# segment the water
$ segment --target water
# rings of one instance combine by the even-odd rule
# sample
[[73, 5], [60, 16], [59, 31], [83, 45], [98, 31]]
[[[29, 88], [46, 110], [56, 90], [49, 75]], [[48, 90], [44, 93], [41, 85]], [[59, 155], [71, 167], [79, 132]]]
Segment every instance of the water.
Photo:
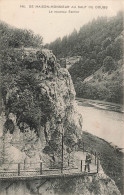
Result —
[[[124, 113], [122, 112], [116, 112], [115, 113], [115, 108], [112, 112], [110, 108], [111, 106], [111, 103], [109, 108], [106, 104], [105, 102], [104, 107], [102, 102], [102, 110], [99, 106], [100, 103], [95, 102], [95, 104], [88, 100], [87, 101], [82, 99], [81, 98], [80, 102], [78, 101], [79, 112], [82, 114], [83, 120], [83, 130], [84, 130], [97, 136], [104, 139], [109, 142], [111, 142], [119, 147], [124, 148], [124, 140], [123, 142], [124, 134]], [[117, 106], [117, 110], [119, 106], [117, 105], [114, 106], [114, 107], [114, 108]], [[113, 108], [113, 104], [112, 106]]]

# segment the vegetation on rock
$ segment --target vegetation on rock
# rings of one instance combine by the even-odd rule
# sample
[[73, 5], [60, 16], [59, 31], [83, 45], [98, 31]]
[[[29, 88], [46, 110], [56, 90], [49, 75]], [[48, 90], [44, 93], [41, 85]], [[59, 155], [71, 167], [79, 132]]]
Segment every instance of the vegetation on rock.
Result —
[[[61, 145], [62, 129], [63, 129], [65, 149], [69, 148], [73, 149], [76, 143], [82, 132], [81, 128], [81, 116], [77, 112], [74, 101], [75, 101], [75, 93], [73, 85], [70, 74], [66, 69], [62, 69], [56, 61], [54, 65], [48, 61], [44, 62], [42, 58], [42, 50], [40, 47], [42, 38], [34, 35], [29, 31], [15, 29], [10, 27], [5, 24], [1, 23], [2, 32], [1, 36], [1, 41], [3, 46], [0, 58], [1, 58], [1, 94], [2, 98], [3, 110], [5, 112], [6, 120], [4, 126], [4, 135], [8, 132], [12, 135], [12, 139], [14, 139], [15, 128], [21, 133], [25, 134], [27, 130], [29, 131], [36, 132], [37, 136], [41, 138], [41, 142], [43, 142], [45, 137], [46, 142], [46, 146], [43, 147], [45, 153], [50, 153], [54, 156], [59, 155], [60, 157]], [[15, 118], [15, 122], [14, 123], [10, 116], [12, 113]], [[16, 44], [17, 38], [17, 34], [20, 38], [18, 44]], [[54, 55], [49, 51], [45, 50], [51, 55], [56, 59]], [[27, 36], [31, 41], [27, 44]], [[36, 43], [39, 39], [39, 44]], [[11, 40], [11, 34], [13, 38]], [[21, 47], [23, 44], [24, 48]], [[38, 51], [39, 55], [37, 56]], [[76, 114], [76, 118], [74, 117]], [[8, 34], [6, 33], [11, 32]]]

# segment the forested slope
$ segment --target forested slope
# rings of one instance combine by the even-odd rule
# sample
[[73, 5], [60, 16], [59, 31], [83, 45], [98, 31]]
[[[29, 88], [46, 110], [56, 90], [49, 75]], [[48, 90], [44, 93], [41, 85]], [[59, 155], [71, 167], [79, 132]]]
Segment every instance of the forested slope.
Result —
[[[21, 70], [24, 69], [24, 65], [22, 63], [22, 51], [20, 50], [21, 51], [17, 50], [20, 48], [27, 47], [33, 48], [42, 46], [42, 37], [38, 35], [35, 35], [31, 30], [23, 29], [18, 29], [9, 25], [2, 21], [0, 21], [0, 62], [1, 60], [0, 67], [1, 74], [0, 77], [0, 96], [2, 96], [0, 99], [0, 103], [1, 103], [3, 96], [4, 98], [7, 92], [8, 91], [6, 90], [15, 85], [15, 80], [14, 80], [17, 76], [17, 74], [20, 78], [25, 71]], [[30, 74], [30, 75], [32, 74], [28, 72], [27, 75]], [[33, 73], [32, 76], [33, 78]], [[0, 111], [1, 113], [1, 109]]]
[[123, 38], [124, 34], [123, 29], [123, 15], [120, 11], [115, 17], [110, 18], [104, 17], [100, 17], [85, 25], [80, 28], [78, 33], [75, 29], [69, 36], [65, 36], [62, 40], [59, 38], [54, 42], [47, 46], [56, 54], [58, 58], [62, 58], [62, 57], [66, 58], [70, 56], [81, 56], [81, 60], [70, 67], [69, 71], [72, 77], [78, 97], [82, 97], [86, 98], [103, 100], [110, 101], [118, 103], [122, 103], [123, 91], [122, 93], [123, 83], [122, 73], [123, 61], [122, 59], [123, 55]]
[[18, 48], [22, 46], [27, 47], [36, 47], [41, 46], [42, 42], [42, 38], [41, 36], [37, 34], [37, 35], [33, 33], [33, 31], [25, 29], [20, 29], [13, 27], [2, 21], [0, 21], [0, 30], [1, 28], [0, 33], [0, 47], [2, 50], [6, 48]]

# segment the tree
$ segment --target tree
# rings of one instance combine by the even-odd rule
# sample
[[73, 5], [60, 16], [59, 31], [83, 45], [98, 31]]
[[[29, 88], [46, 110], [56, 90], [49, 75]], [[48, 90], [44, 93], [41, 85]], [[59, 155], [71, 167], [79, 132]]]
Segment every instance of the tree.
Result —
[[122, 37], [118, 37], [113, 44], [113, 51], [112, 55], [115, 60], [118, 60], [123, 57], [123, 38]]
[[107, 46], [106, 49], [106, 54], [109, 56], [113, 56], [113, 45], [111, 44]]
[[111, 39], [112, 38], [108, 37], [102, 42], [102, 46], [103, 50], [107, 48], [106, 47], [110, 45], [111, 43]]
[[100, 52], [97, 54], [97, 61], [102, 67], [103, 61], [105, 59], [106, 55], [106, 51], [104, 50]]
[[22, 45], [26, 47], [41, 47], [43, 40], [43, 38], [39, 35], [38, 34], [36, 35], [32, 32], [34, 31], [29, 30], [25, 30], [14, 28], [3, 22], [0, 22], [0, 30], [1, 28], [0, 35], [0, 43], [1, 43], [0, 45], [2, 49], [2, 50], [8, 48], [8, 47], [11, 48], [18, 48], [22, 46]]
[[103, 64], [104, 68], [105, 66], [105, 71], [113, 70], [115, 67], [115, 63], [114, 59], [110, 56], [108, 56], [104, 59]]

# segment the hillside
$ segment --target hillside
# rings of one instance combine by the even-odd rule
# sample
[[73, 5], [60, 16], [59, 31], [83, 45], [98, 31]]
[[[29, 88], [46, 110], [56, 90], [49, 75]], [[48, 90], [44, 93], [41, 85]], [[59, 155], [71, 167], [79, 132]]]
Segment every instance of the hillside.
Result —
[[104, 66], [103, 66], [94, 73], [82, 81], [82, 80], [78, 78], [75, 84], [75, 87], [77, 94], [78, 97], [82, 97], [87, 99], [102, 100], [117, 103], [123, 103], [123, 68], [124, 66], [122, 64], [123, 62], [121, 60], [117, 62], [117, 66], [118, 66], [115, 70], [105, 71], [104, 70]]
[[123, 63], [122, 59], [123, 53], [123, 15], [120, 11], [115, 17], [110, 18], [104, 17], [98, 18], [81, 27], [79, 31], [74, 30], [71, 35], [63, 37], [63, 39], [58, 39], [54, 42], [47, 46], [56, 54], [58, 58], [62, 57], [67, 59], [74, 56], [81, 56], [80, 60], [71, 66], [70, 67], [69, 71], [72, 77], [77, 95], [79, 97], [102, 100], [110, 101], [111, 102], [122, 103], [123, 96], [122, 91], [123, 86], [122, 77], [122, 69]]

